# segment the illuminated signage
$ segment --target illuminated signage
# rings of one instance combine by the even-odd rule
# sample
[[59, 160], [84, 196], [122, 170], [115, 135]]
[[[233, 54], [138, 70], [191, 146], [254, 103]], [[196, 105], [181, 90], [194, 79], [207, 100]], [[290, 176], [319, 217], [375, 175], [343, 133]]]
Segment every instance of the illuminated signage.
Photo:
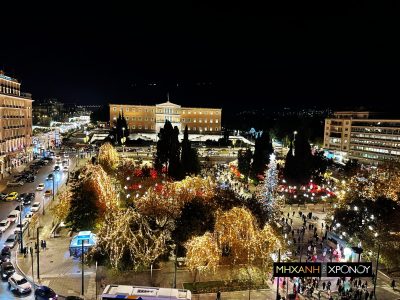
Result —
[[353, 276], [360, 277], [372, 277], [372, 263], [370, 262], [352, 263], [354, 262], [343, 262], [313, 263], [292, 263], [287, 262], [283, 263], [274, 263], [273, 268], [274, 276], [277, 277], [349, 277]]

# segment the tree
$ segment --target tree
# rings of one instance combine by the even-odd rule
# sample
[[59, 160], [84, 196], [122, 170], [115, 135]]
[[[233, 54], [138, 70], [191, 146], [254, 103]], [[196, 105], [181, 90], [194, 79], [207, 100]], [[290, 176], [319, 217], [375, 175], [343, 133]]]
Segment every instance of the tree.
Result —
[[189, 140], [188, 134], [188, 130], [187, 126], [185, 126], [184, 137], [182, 144], [181, 162], [184, 170], [185, 175], [193, 174], [197, 175], [200, 171], [200, 164], [198, 156], [197, 150], [191, 147], [191, 144]]
[[120, 113], [117, 119], [114, 123], [114, 127], [115, 125], [113, 132], [114, 132], [116, 144], [122, 144], [122, 138], [128, 139], [127, 138], [129, 135], [129, 128], [126, 120], [122, 111], [122, 116]]
[[182, 166], [180, 160], [180, 152], [181, 148], [178, 137], [179, 137], [179, 131], [177, 127], [173, 128], [171, 123], [167, 119], [163, 128], [160, 128], [160, 131], [158, 135], [157, 149], [155, 161], [155, 166], [158, 171], [162, 171], [163, 167], [165, 167], [169, 176], [170, 175], [173, 178], [178, 180], [183, 178], [183, 171]]
[[166, 244], [170, 239], [170, 233], [168, 230], [152, 229], [148, 220], [131, 208], [125, 209], [117, 209], [108, 211], [105, 217], [105, 221], [101, 227], [97, 235], [97, 244], [92, 255], [97, 255], [94, 253], [106, 253], [112, 267], [116, 269], [132, 269], [137, 270], [142, 267], [147, 267], [154, 263], [156, 259], [164, 253], [167, 249]]
[[291, 143], [289, 152], [288, 152], [284, 170], [285, 178], [289, 183], [294, 184], [307, 184], [310, 180], [313, 168], [313, 157], [311, 151], [311, 147], [305, 134], [301, 132], [299, 132], [296, 137], [294, 144], [294, 150]]
[[98, 159], [99, 164], [106, 170], [109, 171], [113, 171], [118, 167], [119, 161], [119, 157], [118, 153], [113, 146], [109, 143], [105, 143], [99, 148]]
[[68, 215], [70, 210], [72, 197], [73, 195], [72, 193], [69, 185], [67, 185], [67, 187], [59, 196], [59, 203], [53, 207], [51, 209], [52, 212], [54, 217], [58, 222], [62, 221], [66, 219]]
[[249, 177], [251, 163], [252, 155], [253, 157], [251, 150], [249, 149], [245, 149], [247, 150], [239, 150], [238, 153], [238, 169], [240, 173], [247, 177]]
[[118, 197], [110, 178], [100, 165], [92, 165], [90, 164], [74, 174], [72, 178], [71, 189], [72, 195], [69, 203], [70, 209], [65, 219], [67, 224], [74, 230], [91, 230], [100, 222], [106, 211], [115, 209], [118, 205], [117, 198]]
[[252, 166], [251, 167], [251, 173], [253, 178], [257, 178], [257, 175], [263, 174], [269, 161], [269, 157], [273, 152], [272, 142], [271, 141], [268, 133], [269, 132], [263, 131], [261, 135], [255, 140], [255, 147]]
[[215, 270], [219, 263], [221, 252], [217, 245], [213, 235], [207, 231], [204, 235], [200, 236], [194, 237], [188, 241], [185, 245], [186, 249], [186, 265], [190, 271], [195, 272], [193, 280], [195, 283], [198, 271], [208, 272], [209, 271], [215, 271]]

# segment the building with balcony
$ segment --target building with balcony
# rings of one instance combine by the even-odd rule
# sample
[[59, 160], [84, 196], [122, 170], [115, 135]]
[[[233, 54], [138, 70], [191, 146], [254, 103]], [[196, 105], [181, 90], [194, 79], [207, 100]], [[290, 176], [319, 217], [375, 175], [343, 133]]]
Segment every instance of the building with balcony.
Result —
[[182, 107], [169, 101], [164, 103], [153, 105], [135, 105], [109, 104], [110, 110], [110, 127], [114, 124], [119, 115], [124, 115], [131, 133], [158, 133], [160, 128], [164, 126], [166, 120], [170, 121], [173, 127], [177, 126], [181, 133], [187, 125], [189, 133], [204, 134], [210, 134], [219, 135], [221, 131], [221, 121], [222, 109], [218, 108], [197, 108]]
[[31, 94], [20, 92], [20, 83], [15, 79], [5, 75], [3, 71], [0, 71], [0, 174], [1, 178], [7, 175], [14, 168], [31, 160], [32, 156], [32, 99]]
[[376, 164], [388, 160], [400, 160], [400, 118], [384, 118], [382, 114], [376, 114], [368, 112], [335, 112], [333, 117], [325, 119], [324, 142], [324, 147], [328, 152], [328, 156], [340, 161], [344, 162], [349, 159], [356, 159], [361, 162], [371, 164]]

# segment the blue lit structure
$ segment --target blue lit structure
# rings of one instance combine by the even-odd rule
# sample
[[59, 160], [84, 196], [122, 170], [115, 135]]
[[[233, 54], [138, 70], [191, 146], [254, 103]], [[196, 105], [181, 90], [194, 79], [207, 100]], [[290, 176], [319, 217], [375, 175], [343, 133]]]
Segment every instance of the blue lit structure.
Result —
[[70, 249], [70, 255], [76, 257], [80, 257], [82, 253], [82, 242], [84, 246], [83, 249], [84, 253], [88, 252], [88, 250], [96, 244], [96, 235], [94, 234], [90, 231], [80, 231], [71, 241], [70, 246], [69, 251]]

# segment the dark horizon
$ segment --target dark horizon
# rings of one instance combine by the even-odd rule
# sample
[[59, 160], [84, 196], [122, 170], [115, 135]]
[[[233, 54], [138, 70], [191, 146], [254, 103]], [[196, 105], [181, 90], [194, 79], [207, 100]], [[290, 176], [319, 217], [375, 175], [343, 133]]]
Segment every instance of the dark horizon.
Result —
[[[156, 8], [143, 6], [78, 7], [64, 7], [59, 10], [47, 11], [38, 6], [20, 8], [20, 21], [11, 23], [18, 34], [9, 34], [3, 41], [0, 53], [0, 69], [22, 82], [22, 90], [33, 94], [35, 100], [56, 98], [63, 102], [86, 104], [133, 103], [151, 104], [164, 102], [170, 93], [170, 101], [186, 106], [211, 106], [220, 107], [227, 111], [239, 111], [249, 109], [275, 109], [285, 107], [356, 108], [361, 106], [387, 110], [399, 107], [399, 44], [394, 38], [400, 27], [400, 22], [395, 15], [367, 14], [376, 8], [366, 4], [341, 14], [312, 17], [271, 16], [262, 14], [257, 7], [221, 7], [204, 4], [200, 5], [188, 5], [178, 8], [163, 5]], [[8, 16], [4, 16], [6, 25]]]

